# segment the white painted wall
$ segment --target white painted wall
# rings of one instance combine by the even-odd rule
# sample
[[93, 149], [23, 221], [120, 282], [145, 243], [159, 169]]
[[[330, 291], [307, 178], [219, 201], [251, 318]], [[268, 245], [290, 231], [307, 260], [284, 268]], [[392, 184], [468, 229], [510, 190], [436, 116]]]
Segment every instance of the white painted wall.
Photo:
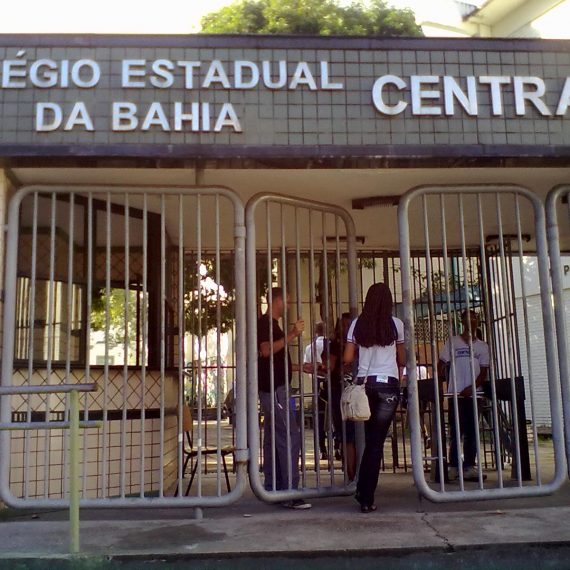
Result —
[[[531, 405], [529, 379], [529, 368], [533, 378], [533, 391], [536, 426], [551, 426], [550, 405], [544, 338], [544, 333], [539, 280], [535, 257], [525, 257], [523, 261], [523, 273], [526, 291], [526, 301], [528, 320], [528, 330], [525, 326], [523, 293], [518, 259], [513, 259], [513, 266], [515, 278], [515, 290], [521, 360], [527, 396], [526, 403], [527, 418], [531, 418]], [[565, 310], [565, 320], [567, 333], [570, 329], [570, 256], [563, 256], [562, 260], [563, 270], [563, 302]], [[530, 351], [528, 351], [525, 335], [527, 330], [530, 342]]]

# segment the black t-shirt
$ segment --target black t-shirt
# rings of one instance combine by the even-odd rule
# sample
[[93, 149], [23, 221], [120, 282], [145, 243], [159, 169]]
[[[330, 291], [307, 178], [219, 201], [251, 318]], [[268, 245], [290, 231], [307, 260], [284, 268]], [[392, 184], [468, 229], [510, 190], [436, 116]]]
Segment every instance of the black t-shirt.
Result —
[[[259, 318], [257, 325], [257, 343], [258, 353], [263, 342], [270, 342], [270, 320], [272, 321], [273, 333], [273, 342], [276, 342], [284, 338], [284, 333], [281, 329], [276, 319], [270, 319], [269, 315], [265, 314]], [[265, 358], [258, 354], [258, 387], [260, 391], [266, 392], [270, 392], [270, 375], [271, 357]], [[285, 385], [285, 349], [284, 348], [273, 354], [274, 384], [275, 388]], [[288, 375], [290, 383], [292, 376], [292, 365], [289, 353], [288, 356]]]

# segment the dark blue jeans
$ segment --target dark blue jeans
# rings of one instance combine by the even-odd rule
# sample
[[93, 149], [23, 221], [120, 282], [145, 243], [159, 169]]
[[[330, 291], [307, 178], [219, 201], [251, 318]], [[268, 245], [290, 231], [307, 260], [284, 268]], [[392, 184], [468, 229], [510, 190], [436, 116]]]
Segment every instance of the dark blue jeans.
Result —
[[360, 467], [357, 488], [357, 500], [363, 505], [374, 505], [374, 496], [378, 482], [381, 461], [385, 440], [398, 405], [400, 396], [400, 387], [379, 383], [366, 383], [366, 393], [370, 404], [371, 416], [369, 420], [365, 422], [365, 448]]
[[[463, 469], [474, 467], [477, 455], [476, 438], [476, 424], [475, 415], [473, 409], [473, 401], [472, 397], [458, 397], [458, 404], [460, 435], [459, 439], [463, 438]], [[449, 464], [458, 469], [459, 465], [457, 449], [457, 437], [455, 421], [455, 408], [453, 399], [450, 398], [448, 414], [450, 426], [450, 443]]]
[[[259, 394], [260, 402], [264, 417], [263, 460], [264, 486], [267, 491], [276, 490], [298, 489], [299, 479], [300, 435], [295, 413], [291, 412], [291, 403], [287, 402], [285, 385], [275, 388], [274, 397], [274, 406], [275, 418], [272, 420], [271, 408], [272, 394], [260, 391]], [[275, 448], [272, 447], [271, 434], [271, 427], [273, 420], [275, 424]], [[287, 446], [287, 415], [289, 415], [289, 421], [290, 447]], [[275, 453], [275, 474], [276, 486], [273, 490], [273, 457]], [[291, 473], [289, 469], [289, 455], [290, 457]]]

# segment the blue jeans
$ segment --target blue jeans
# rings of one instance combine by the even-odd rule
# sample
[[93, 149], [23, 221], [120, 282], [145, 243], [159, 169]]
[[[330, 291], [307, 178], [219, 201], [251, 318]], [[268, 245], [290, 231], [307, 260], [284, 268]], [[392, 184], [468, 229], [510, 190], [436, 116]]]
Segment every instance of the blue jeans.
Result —
[[[285, 386], [275, 388], [274, 400], [275, 422], [275, 449], [272, 448], [271, 433], [272, 418], [271, 411], [272, 394], [265, 392], [259, 391], [260, 402], [264, 417], [263, 456], [264, 488], [269, 491], [273, 490], [273, 456], [275, 452], [275, 490], [298, 489], [299, 479], [300, 433], [295, 414], [291, 410], [291, 403], [287, 402]], [[287, 445], [287, 414], [289, 419], [290, 449]], [[290, 457], [291, 473], [289, 469], [289, 464], [288, 455]]]
[[365, 387], [369, 402], [371, 413], [370, 419], [365, 422], [365, 448], [360, 467], [357, 488], [357, 500], [363, 505], [374, 505], [374, 495], [377, 487], [382, 456], [385, 441], [399, 402], [400, 394], [399, 386], [390, 385], [379, 383], [369, 383]]

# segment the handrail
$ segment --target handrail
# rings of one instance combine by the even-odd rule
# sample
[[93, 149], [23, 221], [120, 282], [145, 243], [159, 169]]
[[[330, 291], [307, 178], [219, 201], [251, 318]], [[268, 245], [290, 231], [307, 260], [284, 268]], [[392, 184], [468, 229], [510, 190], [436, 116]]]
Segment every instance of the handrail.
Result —
[[96, 383], [90, 383], [88, 384], [65, 384], [53, 385], [31, 386], [12, 386], [0, 387], [0, 396], [7, 395], [43, 394], [65, 393], [69, 393], [73, 391], [82, 392], [93, 392], [97, 391], [99, 387]]
[[70, 451], [69, 468], [70, 488], [69, 492], [70, 542], [70, 554], [78, 554], [80, 550], [79, 496], [79, 428], [100, 428], [103, 422], [91, 421], [79, 421], [79, 393], [98, 391], [98, 386], [95, 382], [88, 384], [67, 384], [44, 386], [16, 386], [0, 387], [0, 396], [28, 394], [70, 393], [70, 422], [64, 422], [57, 421], [51, 422], [20, 422], [0, 423], [0, 430], [7, 430], [70, 429]]

